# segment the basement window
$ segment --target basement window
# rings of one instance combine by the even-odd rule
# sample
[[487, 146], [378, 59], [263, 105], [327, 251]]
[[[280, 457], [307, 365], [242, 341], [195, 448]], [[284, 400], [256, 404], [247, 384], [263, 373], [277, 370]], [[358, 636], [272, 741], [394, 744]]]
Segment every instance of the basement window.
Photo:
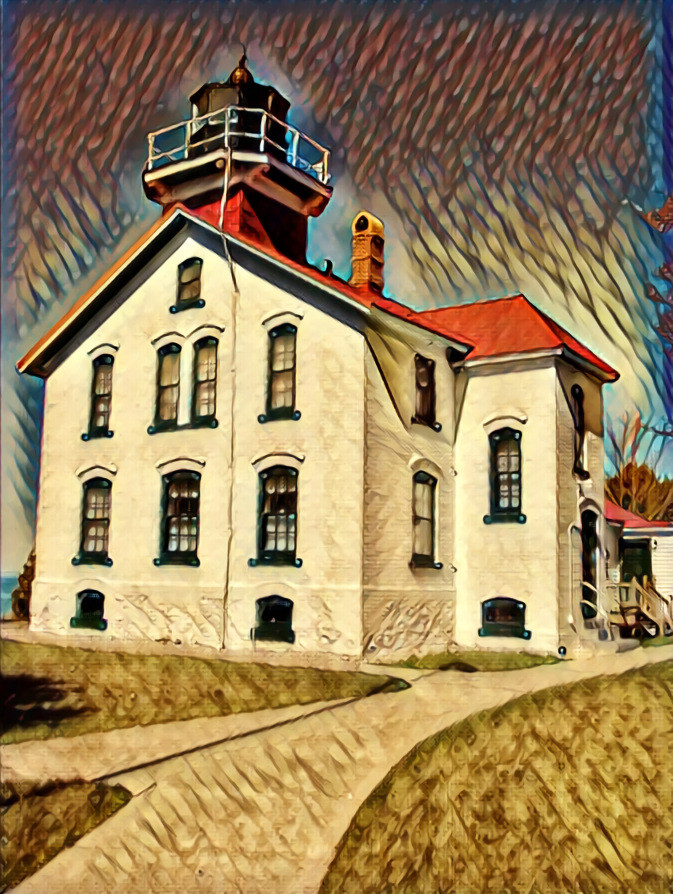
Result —
[[482, 603], [482, 627], [478, 630], [479, 636], [519, 637], [527, 640], [531, 638], [531, 632], [525, 628], [525, 603], [507, 597], [496, 597]]
[[205, 302], [201, 297], [201, 276], [203, 263], [202, 259], [195, 257], [182, 262], [178, 267], [177, 302], [168, 309], [173, 313], [192, 308], [201, 308], [205, 306]]
[[292, 628], [292, 622], [293, 604], [292, 600], [277, 595], [273, 595], [256, 600], [256, 625], [251, 631], [251, 640], [256, 641], [260, 640], [295, 643], [295, 634]]
[[104, 631], [108, 627], [108, 622], [104, 618], [104, 595], [99, 591], [90, 589], [86, 589], [77, 593], [76, 613], [70, 620], [70, 627]]

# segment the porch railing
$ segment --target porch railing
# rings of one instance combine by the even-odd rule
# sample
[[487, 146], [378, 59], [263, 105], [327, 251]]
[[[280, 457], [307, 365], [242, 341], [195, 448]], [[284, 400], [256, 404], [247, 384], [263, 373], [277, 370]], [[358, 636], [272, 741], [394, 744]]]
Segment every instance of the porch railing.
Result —
[[181, 161], [223, 148], [229, 148], [233, 151], [251, 151], [261, 154], [269, 154], [310, 175], [324, 185], [330, 180], [329, 167], [330, 151], [291, 125], [277, 118], [267, 111], [236, 106], [229, 106], [220, 110], [174, 124], [148, 134], [148, 155], [145, 170], [153, 170], [165, 165]]

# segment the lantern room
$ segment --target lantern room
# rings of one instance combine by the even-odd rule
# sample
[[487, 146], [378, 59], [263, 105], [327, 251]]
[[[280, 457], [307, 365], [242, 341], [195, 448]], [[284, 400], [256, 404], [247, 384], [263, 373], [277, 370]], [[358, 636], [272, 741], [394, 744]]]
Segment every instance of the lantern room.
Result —
[[329, 150], [295, 128], [285, 120], [291, 104], [273, 87], [255, 82], [244, 54], [225, 82], [208, 82], [190, 95], [192, 118], [148, 134], [148, 154], [143, 171], [143, 183], [146, 196], [164, 206], [180, 202], [190, 207], [198, 207], [220, 199], [224, 190], [228, 196], [240, 186], [247, 186], [301, 215], [316, 216], [322, 212], [330, 197]]

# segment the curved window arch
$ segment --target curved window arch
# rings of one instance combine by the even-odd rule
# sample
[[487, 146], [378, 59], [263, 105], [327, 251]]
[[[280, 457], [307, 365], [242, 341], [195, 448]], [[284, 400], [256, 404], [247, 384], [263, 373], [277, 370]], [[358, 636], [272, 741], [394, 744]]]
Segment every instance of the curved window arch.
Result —
[[106, 630], [108, 623], [104, 618], [104, 609], [105, 597], [100, 591], [92, 589], [85, 589], [77, 593], [76, 602], [76, 611], [74, 616], [70, 620], [70, 626], [73, 628], [80, 628], [100, 630]]
[[213, 427], [217, 425], [216, 417], [217, 359], [218, 340], [212, 336], [204, 336], [194, 343], [192, 406], [192, 425], [209, 425]]
[[200, 564], [197, 554], [200, 529], [200, 490], [201, 474], [195, 471], [179, 470], [163, 475], [163, 489], [160, 556], [154, 560], [155, 565], [168, 564], [182, 564], [198, 566]]
[[90, 410], [88, 430], [82, 437], [83, 441], [99, 437], [110, 437], [114, 434], [109, 428], [112, 392], [112, 380], [114, 357], [111, 353], [104, 353], [95, 357], [92, 362], [92, 376]]
[[436, 497], [437, 479], [425, 471], [419, 470], [413, 475], [412, 510], [412, 556], [411, 563], [412, 567], [430, 567], [441, 568], [442, 564], [435, 561], [436, 519]]
[[258, 543], [258, 557], [249, 561], [252, 565], [263, 563], [301, 565], [301, 560], [296, 557], [297, 543], [298, 473], [296, 469], [287, 466], [275, 465], [259, 472]]
[[82, 503], [80, 547], [78, 555], [72, 560], [72, 564], [97, 564], [112, 565], [112, 561], [108, 556], [111, 497], [111, 480], [100, 477], [93, 477], [83, 482], [83, 499]]
[[205, 302], [201, 297], [201, 279], [203, 260], [197, 257], [193, 257], [181, 262], [178, 266], [177, 296], [176, 303], [169, 308], [170, 312], [174, 313], [194, 307], [200, 308], [205, 306]]
[[251, 637], [253, 641], [261, 640], [294, 643], [295, 639], [295, 634], [292, 628], [293, 603], [290, 599], [277, 595], [270, 595], [256, 600], [256, 625], [251, 631]]
[[512, 522], [524, 523], [527, 517], [521, 513], [522, 499], [521, 449], [521, 432], [506, 426], [489, 434], [490, 460], [490, 514], [483, 517], [485, 523], [502, 522]]

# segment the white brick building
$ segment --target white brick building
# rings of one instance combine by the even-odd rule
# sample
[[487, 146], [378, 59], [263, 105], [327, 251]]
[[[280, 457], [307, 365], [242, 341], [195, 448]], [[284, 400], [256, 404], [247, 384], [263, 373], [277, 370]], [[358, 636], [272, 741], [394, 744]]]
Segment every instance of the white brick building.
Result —
[[[226, 84], [207, 85], [195, 94], [192, 121], [152, 136], [144, 177], [146, 193], [162, 205], [162, 218], [19, 363], [18, 369], [46, 379], [32, 628], [65, 633], [86, 628], [95, 636], [191, 642], [238, 653], [271, 649], [386, 658], [462, 646], [556, 652], [596, 639], [601, 623], [603, 508], [602, 383], [616, 379], [615, 372], [521, 296], [421, 313], [382, 297], [383, 227], [364, 211], [353, 222], [353, 275], [348, 283], [305, 262], [307, 218], [319, 214], [329, 199], [327, 152], [285, 124], [283, 99], [239, 65]], [[168, 132], [179, 147], [161, 145]]]

